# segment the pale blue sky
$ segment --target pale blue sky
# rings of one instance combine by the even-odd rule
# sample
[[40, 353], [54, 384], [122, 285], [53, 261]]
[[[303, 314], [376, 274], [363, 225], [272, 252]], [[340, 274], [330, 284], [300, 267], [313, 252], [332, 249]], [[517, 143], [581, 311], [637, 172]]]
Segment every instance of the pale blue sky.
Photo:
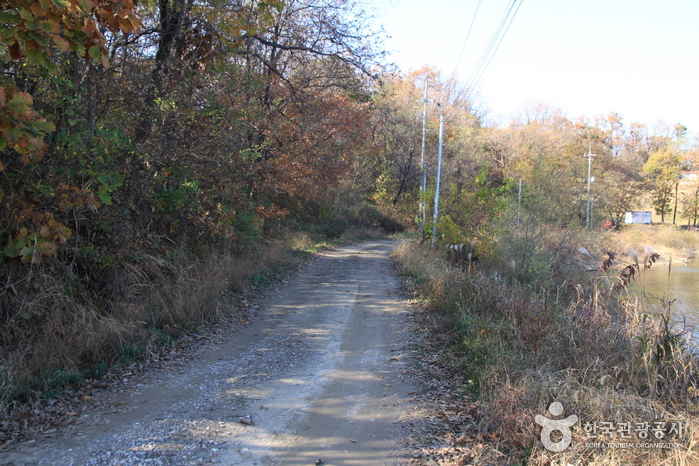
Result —
[[[517, 0], [520, 9], [478, 86], [481, 103], [490, 109], [492, 117], [507, 119], [529, 102], [544, 102], [562, 109], [569, 118], [607, 114], [613, 111], [620, 114], [627, 125], [635, 121], [653, 128], [659, 119], [671, 124], [681, 123], [699, 135], [699, 0]], [[390, 37], [386, 44], [392, 59], [403, 71], [433, 64], [446, 78], [454, 70], [479, 0], [365, 0], [364, 6], [379, 13], [378, 21]], [[456, 72], [462, 83], [467, 81], [511, 0], [482, 0], [473, 29]]]

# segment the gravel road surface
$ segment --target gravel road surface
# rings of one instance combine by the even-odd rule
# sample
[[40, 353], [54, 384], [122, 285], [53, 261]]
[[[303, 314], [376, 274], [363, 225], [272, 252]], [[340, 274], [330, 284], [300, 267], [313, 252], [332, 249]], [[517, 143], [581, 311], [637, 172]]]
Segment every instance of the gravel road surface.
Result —
[[400, 456], [401, 417], [409, 408], [413, 388], [406, 374], [408, 332], [405, 325], [408, 307], [399, 294], [399, 284], [388, 256], [396, 241], [372, 241], [323, 253], [275, 293], [243, 329], [212, 340], [181, 364], [142, 380], [125, 378], [96, 397], [109, 397], [76, 415], [75, 424], [19, 445], [13, 451], [0, 453], [0, 465], [191, 465], [212, 464], [235, 465], [399, 465], [407, 461]]

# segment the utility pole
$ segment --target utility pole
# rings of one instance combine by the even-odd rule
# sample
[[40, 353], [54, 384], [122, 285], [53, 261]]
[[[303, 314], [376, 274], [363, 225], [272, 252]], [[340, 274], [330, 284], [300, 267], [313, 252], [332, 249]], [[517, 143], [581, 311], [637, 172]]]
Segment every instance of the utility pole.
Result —
[[422, 140], [421, 159], [421, 189], [419, 205], [420, 227], [423, 229], [426, 221], [426, 216], [425, 197], [427, 180], [426, 171], [426, 164], [425, 160], [426, 154], [426, 143], [427, 121], [427, 104], [435, 101], [428, 99], [428, 84], [426, 78], [425, 83], [423, 106]]
[[517, 222], [517, 226], [521, 225], [520, 224], [521, 211], [522, 191], [522, 179], [520, 176], [519, 180], [518, 195], [518, 201]]
[[589, 153], [582, 156], [588, 157], [588, 166], [587, 189], [587, 204], [586, 221], [586, 225], [587, 229], [591, 229], [592, 219], [592, 203], [591, 186], [592, 178], [591, 174], [592, 158], [597, 155], [591, 153], [591, 142], [590, 144]]
[[434, 248], [436, 242], [437, 226], [439, 214], [439, 197], [441, 177], [442, 148], [443, 142], [443, 135], [444, 117], [442, 113], [440, 116], [439, 140], [437, 173], [435, 193], [433, 224], [432, 235], [432, 247]]

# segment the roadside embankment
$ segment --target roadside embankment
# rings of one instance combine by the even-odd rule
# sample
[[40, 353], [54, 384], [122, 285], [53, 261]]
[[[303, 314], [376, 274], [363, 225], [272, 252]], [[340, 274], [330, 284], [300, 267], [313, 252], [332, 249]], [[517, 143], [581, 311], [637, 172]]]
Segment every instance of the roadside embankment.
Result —
[[[688, 337], [674, 332], [665, 318], [646, 313], [641, 302], [604, 286], [612, 279], [608, 271], [591, 272], [586, 281], [571, 278], [558, 287], [534, 289], [504, 275], [465, 270], [451, 265], [433, 251], [414, 243], [401, 246], [394, 255], [421, 306], [422, 327], [431, 333], [422, 360], [433, 367], [431, 373], [449, 387], [432, 406], [452, 406], [448, 412], [434, 412], [435, 418], [448, 418], [451, 428], [442, 432], [440, 446], [431, 450], [420, 464], [576, 464], [599, 465], [644, 464], [698, 464], [699, 423], [695, 415], [698, 403], [699, 366]], [[544, 443], [547, 431], [536, 421], [545, 418], [574, 420], [568, 445], [559, 433], [548, 439], [566, 448], [556, 450]], [[650, 445], [645, 438], [663, 443]]]
[[[213, 322], [239, 313], [240, 304], [302, 261], [319, 248], [331, 246], [325, 240], [302, 232], [285, 231], [275, 240], [260, 241], [242, 250], [234, 245], [212, 249], [206, 254], [196, 254], [191, 247], [163, 247], [153, 250], [144, 249], [104, 255], [97, 265], [84, 266], [78, 258], [70, 265], [46, 261], [32, 267], [28, 274], [23, 268], [3, 271], [8, 284], [0, 295], [0, 305], [8, 316], [0, 332], [0, 413], [10, 418], [14, 415], [28, 412], [55, 398], [60, 398], [67, 389], [98, 379], [113, 367], [127, 367], [141, 360], [156, 357], [161, 349], [177, 346], [206, 330]], [[20, 423], [9, 422], [0, 431], [0, 442], [12, 440], [22, 428]], [[353, 237], [335, 239], [335, 244], [378, 233], [362, 230], [348, 231]]]

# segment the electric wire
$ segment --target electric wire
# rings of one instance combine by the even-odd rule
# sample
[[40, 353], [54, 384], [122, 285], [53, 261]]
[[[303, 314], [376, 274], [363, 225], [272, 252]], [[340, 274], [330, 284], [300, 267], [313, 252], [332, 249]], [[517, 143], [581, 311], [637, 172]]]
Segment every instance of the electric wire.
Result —
[[465, 39], [453, 70], [451, 76], [456, 76], [456, 71], [463, 55], [464, 51], [469, 39], [475, 23], [481, 3], [481, 0], [479, 0], [473, 17]]
[[470, 87], [480, 73], [484, 68], [495, 48], [498, 38], [501, 34], [506, 23], [513, 10], [517, 0], [513, 0], [512, 2], [503, 14], [497, 26], [479, 59], [467, 81]]
[[455, 18], [456, 18], [450, 30], [449, 38], [448, 43], [451, 43], [453, 38], [455, 37], [459, 30], [460, 22], [467, 4], [469, 0], [462, 0], [460, 8], [458, 14]]
[[487, 61], [482, 69], [480, 73], [475, 80], [471, 85], [472, 88], [475, 88], [479, 83], [485, 72], [499, 48], [503, 41], [505, 36], [509, 30], [524, 0], [521, 0], [517, 8], [512, 15], [507, 26], [501, 36], [498, 42]]

